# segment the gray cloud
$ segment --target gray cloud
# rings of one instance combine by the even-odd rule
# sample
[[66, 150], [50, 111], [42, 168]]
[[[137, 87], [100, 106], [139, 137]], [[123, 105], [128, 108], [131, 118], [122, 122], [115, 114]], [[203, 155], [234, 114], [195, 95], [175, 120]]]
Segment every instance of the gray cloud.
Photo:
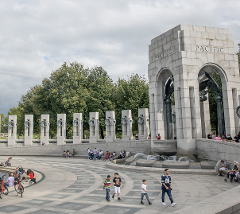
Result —
[[193, 1], [181, 0], [103, 0], [36, 0], [32, 1], [26, 0], [2, 0], [0, 7], [0, 27], [1, 31], [0, 38], [0, 76], [1, 80], [0, 89], [0, 98], [1, 102], [0, 113], [6, 114], [10, 107], [16, 106], [22, 95], [33, 86], [41, 83], [42, 79], [49, 76], [52, 71], [57, 69], [65, 62], [81, 62], [90, 67], [95, 65], [102, 66], [115, 81], [118, 77], [125, 78], [132, 73], [147, 74], [148, 66], [148, 49], [151, 39], [172, 28], [179, 24], [190, 24], [229, 28], [234, 36], [236, 51], [240, 36], [240, 2], [236, 0], [225, 1], [221, 0], [214, 0], [210, 1], [204, 0]]

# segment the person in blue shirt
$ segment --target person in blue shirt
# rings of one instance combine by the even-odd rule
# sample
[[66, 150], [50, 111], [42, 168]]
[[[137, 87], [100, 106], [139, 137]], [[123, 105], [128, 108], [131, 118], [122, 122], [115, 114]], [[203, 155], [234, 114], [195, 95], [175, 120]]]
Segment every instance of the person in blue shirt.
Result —
[[165, 174], [161, 176], [162, 190], [162, 204], [165, 206], [166, 205], [165, 200], [165, 193], [167, 193], [171, 202], [171, 204], [173, 207], [177, 204], [175, 203], [174, 203], [171, 192], [172, 189], [171, 184], [171, 178], [169, 174], [169, 169], [165, 169]]

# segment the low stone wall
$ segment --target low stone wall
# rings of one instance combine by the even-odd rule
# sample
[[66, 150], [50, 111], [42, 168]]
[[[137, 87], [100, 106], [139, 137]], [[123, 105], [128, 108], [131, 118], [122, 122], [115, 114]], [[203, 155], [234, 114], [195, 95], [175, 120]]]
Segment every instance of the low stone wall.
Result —
[[207, 139], [197, 139], [196, 141], [198, 158], [201, 159], [209, 160], [213, 161], [217, 161], [221, 159], [223, 159], [227, 161], [227, 162], [231, 162], [236, 161], [240, 162], [240, 143], [230, 142], [222, 141]]
[[240, 186], [238, 186], [234, 188], [218, 195], [202, 201], [200, 202], [174, 212], [172, 213], [177, 214], [194, 214], [192, 213], [201, 214], [239, 214], [240, 212], [239, 190]]
[[44, 155], [48, 156], [55, 155], [53, 156], [60, 155], [61, 155], [64, 150], [69, 150], [71, 154], [74, 148], [75, 149], [77, 153], [77, 155], [86, 155], [87, 157], [87, 148], [90, 148], [91, 150], [95, 148], [103, 150], [104, 152], [108, 150], [108, 151], [112, 152], [114, 151], [118, 153], [122, 150], [125, 150], [134, 154], [137, 152], [141, 152], [147, 154], [151, 151], [151, 141], [149, 140], [133, 140], [129, 141], [115, 140], [114, 142], [110, 143], [105, 143], [107, 142], [101, 140], [100, 142], [94, 144], [92, 143], [88, 143], [76, 144], [68, 143], [64, 145], [56, 145], [56, 143], [50, 143], [49, 145], [41, 146], [40, 144], [34, 143], [31, 147], [19, 145], [18, 144], [14, 147], [7, 147], [4, 143], [0, 143], [3, 146], [0, 146], [0, 155], [6, 155], [10, 156], [19, 155]]

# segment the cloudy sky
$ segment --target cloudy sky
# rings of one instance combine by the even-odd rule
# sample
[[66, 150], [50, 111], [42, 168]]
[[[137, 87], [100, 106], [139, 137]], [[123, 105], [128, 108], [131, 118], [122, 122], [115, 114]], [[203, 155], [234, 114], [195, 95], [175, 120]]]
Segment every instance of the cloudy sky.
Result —
[[0, 9], [0, 77], [1, 81], [0, 88], [0, 113], [7, 115], [9, 108], [16, 106], [22, 94], [26, 94], [30, 87], [41, 83], [42, 79], [49, 76], [51, 72], [57, 69], [65, 62], [80, 62], [89, 67], [96, 65], [101, 66], [107, 71], [115, 82], [118, 77], [125, 78], [132, 73], [137, 73], [147, 76], [148, 56], [148, 49], [151, 39], [180, 24], [204, 25], [218, 27], [229, 28], [234, 37], [236, 53], [237, 51], [237, 44], [240, 40], [240, 0], [198, 0], [194, 1], [184, 0], [1, 0]]

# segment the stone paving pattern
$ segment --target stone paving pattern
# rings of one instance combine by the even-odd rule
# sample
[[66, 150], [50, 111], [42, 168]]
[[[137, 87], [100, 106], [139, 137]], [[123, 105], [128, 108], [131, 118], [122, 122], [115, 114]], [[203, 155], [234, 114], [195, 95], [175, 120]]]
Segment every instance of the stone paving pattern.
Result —
[[[105, 201], [105, 190], [102, 189], [103, 183], [109, 173], [113, 178], [115, 170], [106, 167], [106, 162], [100, 161], [92, 161], [84, 159], [75, 159], [36, 157], [13, 157], [12, 164], [16, 166], [20, 164], [27, 169], [30, 168], [41, 172], [45, 175], [45, 179], [41, 182], [28, 188], [26, 188], [22, 198], [16, 195], [16, 192], [11, 192], [0, 201], [0, 214], [7, 213], [31, 213], [35, 214], [76, 213], [90, 213], [94, 214], [109, 213], [119, 213], [126, 214], [137, 213], [139, 214], [146, 213], [150, 214], [155, 213], [171, 213], [211, 197], [217, 195], [238, 185], [238, 183], [223, 182], [223, 177], [209, 175], [175, 174], [172, 175], [173, 198], [177, 205], [171, 208], [169, 199], [166, 194], [166, 200], [167, 206], [163, 206], [161, 202], [161, 174], [153, 173], [143, 173], [124, 171], [118, 171], [123, 182], [123, 188], [121, 191], [122, 202], [117, 201], [116, 197], [109, 202]], [[142, 179], [146, 179], [148, 192], [150, 199], [153, 204], [150, 207], [144, 198], [144, 205], [140, 205], [140, 195]], [[110, 192], [113, 193], [113, 187]]]

